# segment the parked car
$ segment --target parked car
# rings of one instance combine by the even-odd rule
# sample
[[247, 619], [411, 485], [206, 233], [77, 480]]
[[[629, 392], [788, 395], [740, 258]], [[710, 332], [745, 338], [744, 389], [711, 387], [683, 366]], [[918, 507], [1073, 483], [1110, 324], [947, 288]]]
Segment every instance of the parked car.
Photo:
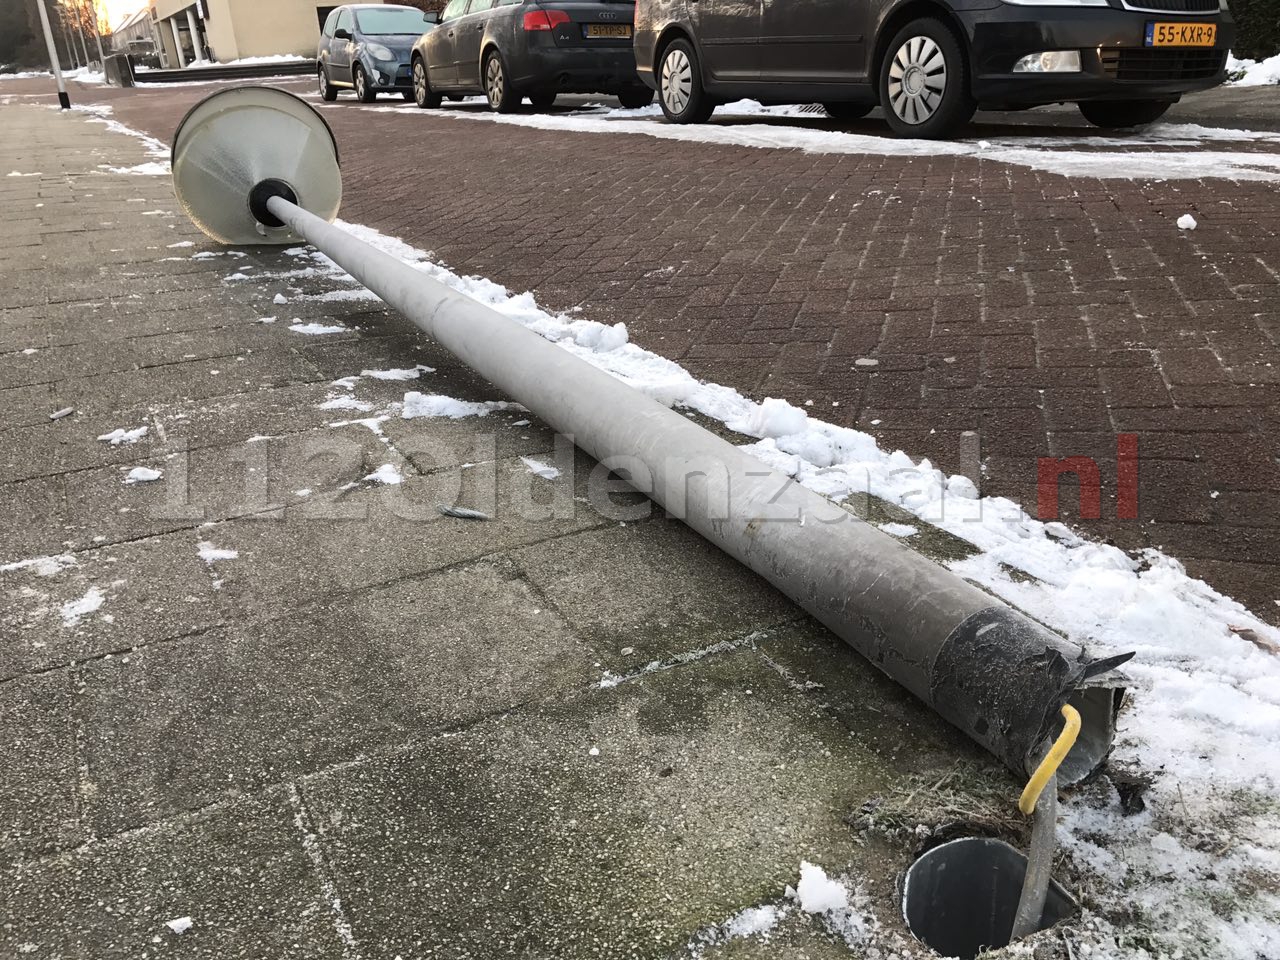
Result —
[[655, 94], [638, 78], [632, 44], [633, 0], [450, 0], [440, 17], [440, 26], [414, 44], [411, 65], [415, 100], [420, 108], [438, 107], [443, 96], [484, 94], [493, 110], [508, 113], [518, 108], [524, 96], [538, 109], [550, 108], [558, 93], [596, 93], [617, 95], [623, 105], [631, 108], [649, 105]]
[[435, 25], [438, 15], [403, 5], [371, 4], [352, 4], [335, 7], [326, 19], [318, 44], [317, 65], [319, 93], [324, 101], [334, 101], [340, 89], [352, 89], [361, 102], [373, 102], [379, 92], [399, 93], [407, 100], [413, 95], [409, 58], [414, 42]]
[[1056, 102], [1076, 102], [1086, 119], [1101, 127], [1125, 127], [1154, 121], [1185, 93], [1221, 84], [1235, 25], [1222, 0], [763, 0], [637, 0], [634, 45], [639, 75], [658, 95], [665, 117], [676, 123], [704, 122], [718, 103], [748, 97], [768, 103], [821, 102], [837, 119], [857, 119], [879, 104], [892, 131], [903, 136], [940, 139], [957, 133], [978, 109], [1019, 109]]

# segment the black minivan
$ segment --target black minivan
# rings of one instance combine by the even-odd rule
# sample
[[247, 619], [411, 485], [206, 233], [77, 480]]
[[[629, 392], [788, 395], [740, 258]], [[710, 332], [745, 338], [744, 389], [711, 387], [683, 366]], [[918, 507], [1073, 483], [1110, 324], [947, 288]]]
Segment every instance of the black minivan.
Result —
[[747, 97], [767, 103], [820, 102], [837, 119], [857, 119], [879, 104], [894, 133], [919, 138], [944, 138], [956, 134], [978, 109], [1018, 109], [1058, 102], [1075, 102], [1087, 120], [1101, 127], [1127, 127], [1154, 121], [1185, 93], [1221, 84], [1235, 27], [1224, 0], [637, 0], [634, 40], [638, 74], [656, 92], [665, 116], [674, 123], [704, 122], [717, 104]]

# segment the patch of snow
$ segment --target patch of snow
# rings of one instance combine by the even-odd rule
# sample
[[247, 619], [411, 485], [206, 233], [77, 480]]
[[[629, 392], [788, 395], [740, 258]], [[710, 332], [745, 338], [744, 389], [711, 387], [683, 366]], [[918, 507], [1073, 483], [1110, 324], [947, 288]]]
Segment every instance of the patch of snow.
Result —
[[100, 441], [106, 442], [113, 446], [136, 443], [150, 431], [147, 425], [132, 429], [118, 428], [106, 434], [100, 435], [96, 438]]
[[1177, 219], [1176, 224], [1179, 229], [1186, 230], [1193, 230], [1198, 226], [1196, 219], [1190, 214], [1183, 214]]
[[388, 485], [398, 485], [404, 482], [404, 478], [396, 465], [389, 463], [381, 465], [372, 473], [364, 477], [365, 481]]
[[76, 558], [69, 554], [62, 554], [25, 559], [4, 564], [0, 564], [0, 573], [30, 569], [41, 577], [52, 577], [64, 570], [78, 565]]
[[193, 922], [192, 918], [188, 916], [184, 916], [166, 921], [165, 924], [174, 934], [181, 935], [193, 926]]
[[444, 417], [452, 419], [459, 419], [472, 416], [485, 416], [491, 412], [509, 409], [516, 405], [503, 401], [492, 401], [478, 402], [464, 401], [437, 394], [423, 394], [412, 390], [404, 395], [401, 416], [404, 420], [422, 417]]
[[168, 176], [171, 172], [170, 162], [166, 161], [154, 160], [134, 165], [121, 167], [105, 166], [100, 169], [105, 173], [124, 175], [155, 176]]
[[1228, 85], [1241, 87], [1280, 84], [1280, 54], [1262, 60], [1238, 59], [1229, 54], [1227, 62]]
[[875, 925], [868, 913], [869, 905], [865, 896], [859, 892], [852, 897], [844, 883], [829, 877], [823, 868], [805, 861], [801, 863], [799, 881], [794, 889], [788, 888], [787, 895], [796, 901], [804, 912], [821, 916], [825, 925], [844, 940], [851, 948], [866, 943]]
[[755, 406], [744, 416], [725, 424], [737, 432], [761, 438], [770, 437], [776, 438], [801, 435], [805, 434], [809, 426], [809, 418], [806, 412], [781, 399], [775, 398], [767, 398], [760, 404]]
[[287, 298], [282, 294], [277, 293], [273, 299], [273, 303], [278, 305], [285, 304], [289, 302]]
[[14, 170], [7, 174], [7, 177], [37, 177], [42, 176], [42, 172], [26, 172], [26, 173], [16, 170]]
[[521, 456], [521, 460], [527, 468], [529, 472], [546, 480], [553, 480], [560, 476], [559, 469], [532, 458]]
[[163, 476], [163, 471], [143, 466], [138, 466], [130, 470], [123, 482], [126, 484], [132, 484], [152, 482], [158, 480]]
[[290, 325], [289, 330], [297, 333], [316, 336], [345, 333], [350, 331], [343, 325], [329, 325], [313, 322], [311, 323], [295, 323]]
[[167, 245], [167, 248], [173, 249], [176, 248], [188, 248], [194, 246], [194, 242], [189, 240], [185, 241], [182, 241]]
[[367, 369], [362, 371], [360, 376], [389, 381], [404, 381], [418, 379], [422, 372], [432, 373], [436, 369], [425, 365], [419, 364], [412, 368], [395, 368], [384, 370], [377, 370]]
[[892, 535], [902, 538], [911, 537], [919, 532], [917, 527], [909, 524], [893, 522], [886, 522], [878, 525], [880, 529]]
[[65, 626], [72, 626], [78, 623], [81, 618], [100, 609], [105, 601], [105, 595], [96, 587], [90, 587], [83, 597], [77, 600], [64, 603], [61, 608], [61, 614]]
[[217, 547], [208, 541], [200, 541], [197, 547], [198, 556], [207, 564], [211, 566], [218, 561], [237, 559], [239, 555], [237, 550]]
[[348, 396], [337, 396], [317, 405], [319, 409], [325, 410], [336, 409], [350, 409], [365, 412], [373, 410], [373, 404]]

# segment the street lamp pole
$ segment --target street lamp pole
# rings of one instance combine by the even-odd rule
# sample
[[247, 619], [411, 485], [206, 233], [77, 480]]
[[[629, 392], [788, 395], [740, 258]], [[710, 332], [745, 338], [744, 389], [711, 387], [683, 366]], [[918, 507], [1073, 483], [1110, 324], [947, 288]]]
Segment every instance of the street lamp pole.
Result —
[[65, 110], [70, 108], [70, 102], [66, 89], [47, 11], [44, 0], [36, 0], [52, 71], [57, 84], [60, 107]]
[[83, 22], [83, 14], [82, 10], [78, 4], [73, 4], [72, 9], [74, 12], [75, 25], [79, 35], [81, 50], [85, 66], [88, 68], [90, 64], [90, 59], [84, 33]]
[[95, 38], [100, 60], [100, 64], [105, 73], [105, 55], [100, 32], [99, 19], [96, 0], [89, 0], [92, 17], [91, 23]]

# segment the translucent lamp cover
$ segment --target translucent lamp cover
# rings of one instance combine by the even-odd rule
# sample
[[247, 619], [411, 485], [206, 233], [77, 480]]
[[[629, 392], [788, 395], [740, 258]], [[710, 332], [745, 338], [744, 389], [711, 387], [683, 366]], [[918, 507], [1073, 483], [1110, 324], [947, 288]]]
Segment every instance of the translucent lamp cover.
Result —
[[265, 180], [283, 181], [296, 194], [298, 206], [331, 223], [337, 215], [341, 199], [341, 181], [336, 144], [327, 124], [311, 106], [284, 90], [257, 86], [228, 88], [204, 99], [189, 112], [175, 132], [172, 150], [173, 183], [178, 200], [192, 221], [211, 238], [228, 245], [289, 244], [299, 240], [286, 226], [266, 226], [251, 213], [249, 198], [254, 186]]

